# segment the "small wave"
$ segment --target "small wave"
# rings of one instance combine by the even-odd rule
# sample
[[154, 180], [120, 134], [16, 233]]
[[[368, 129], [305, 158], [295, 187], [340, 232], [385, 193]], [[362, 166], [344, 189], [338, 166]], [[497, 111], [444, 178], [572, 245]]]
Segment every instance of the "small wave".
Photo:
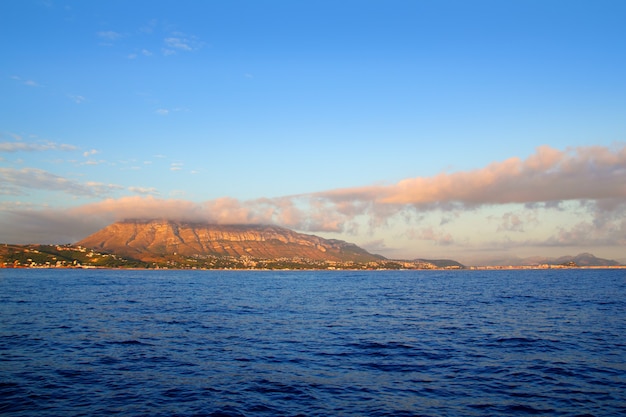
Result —
[[145, 345], [150, 346], [150, 344], [136, 340], [130, 339], [131, 340], [113, 341], [109, 342], [109, 344], [118, 345]]
[[266, 379], [260, 379], [262, 380], [253, 381], [248, 388], [244, 389], [247, 391], [251, 391], [261, 393], [279, 393], [297, 395], [304, 395], [303, 391], [291, 385], [286, 384], [278, 382], [273, 382]]
[[246, 417], [246, 415], [238, 411], [233, 407], [225, 407], [224, 409], [212, 412], [208, 414], [208, 417]]
[[363, 365], [364, 367], [381, 371], [386, 372], [404, 373], [421, 372], [427, 372], [432, 369], [432, 365], [421, 365], [405, 363], [387, 363], [371, 362]]
[[504, 411], [507, 412], [517, 413], [532, 414], [548, 414], [553, 413], [556, 411], [550, 408], [548, 409], [542, 409], [533, 407], [529, 405], [523, 404], [516, 404], [510, 405], [505, 407]]
[[532, 349], [535, 351], [549, 352], [556, 351], [560, 351], [567, 347], [558, 340], [543, 339], [539, 339], [523, 337], [503, 337], [495, 340], [491, 345], [492, 346], [504, 347], [518, 349]]
[[496, 339], [497, 344], [498, 343], [507, 344], [529, 344], [537, 342], [537, 341], [538, 340], [529, 338], [521, 337], [512, 337], [508, 338], [504, 337], [506, 338], [500, 338]]

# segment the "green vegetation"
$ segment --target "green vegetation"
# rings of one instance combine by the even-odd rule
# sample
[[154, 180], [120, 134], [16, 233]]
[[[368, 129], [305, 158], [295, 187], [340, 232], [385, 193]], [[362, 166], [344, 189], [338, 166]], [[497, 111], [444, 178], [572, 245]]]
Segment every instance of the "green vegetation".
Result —
[[325, 260], [316, 260], [296, 257], [292, 258], [262, 259], [245, 256], [240, 257], [207, 255], [185, 256], [176, 254], [159, 256], [150, 261], [127, 258], [114, 254], [97, 252], [80, 246], [66, 245], [16, 245], [2, 244], [0, 248], [0, 268], [107, 268], [178, 269], [251, 269], [274, 270], [345, 270], [390, 269], [394, 270], [403, 269], [437, 269], [438, 266], [424, 261], [414, 262], [387, 260], [383, 258], [379, 260], [358, 262], [354, 261], [346, 261], [342, 262]]
[[0, 246], [0, 267], [14, 267], [22, 268], [26, 267], [37, 268], [81, 268], [90, 267], [113, 268], [145, 268], [149, 265], [144, 262], [132, 259], [123, 258], [113, 254], [101, 254], [82, 247], [69, 245], [11, 245], [5, 244]]

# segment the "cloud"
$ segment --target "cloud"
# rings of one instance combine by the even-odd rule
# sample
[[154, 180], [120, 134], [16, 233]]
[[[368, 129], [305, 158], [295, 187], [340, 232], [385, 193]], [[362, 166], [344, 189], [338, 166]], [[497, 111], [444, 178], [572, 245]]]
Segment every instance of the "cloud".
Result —
[[129, 191], [137, 194], [148, 195], [158, 195], [159, 193], [157, 189], [153, 187], [140, 187], [132, 186], [127, 188]]
[[390, 249], [387, 245], [384, 239], [378, 239], [371, 241], [362, 243], [360, 246], [372, 253], [379, 253], [389, 251]]
[[[543, 204], [545, 208], [560, 207], [554, 202], [580, 200], [593, 202], [593, 211], [604, 210], [608, 212], [626, 200], [626, 147], [582, 147], [561, 151], [543, 146], [525, 160], [515, 158], [493, 163], [483, 169], [407, 179], [394, 184], [344, 189], [301, 195], [243, 201], [229, 198], [191, 204], [193, 211], [186, 217], [193, 217], [200, 213], [203, 221], [246, 223], [250, 222], [273, 223], [313, 232], [343, 232], [356, 233], [363, 222], [372, 229], [385, 227], [392, 218], [399, 216], [409, 222], [417, 214], [437, 210], [452, 213], [452, 217], [446, 215], [439, 227], [460, 216], [460, 210], [515, 203], [532, 205]], [[503, 215], [499, 221], [499, 231], [522, 231], [530, 221], [534, 226], [538, 222], [529, 211], [525, 216], [511, 212]], [[411, 232], [414, 239], [433, 240], [439, 244], [450, 244], [454, 239], [433, 229], [422, 228]], [[162, 209], [170, 204], [181, 205], [165, 199], [154, 205], [154, 200], [142, 200], [135, 203], [155, 210], [154, 216], [163, 216]], [[169, 170], [178, 171], [184, 167], [179, 163], [172, 163]], [[114, 203], [110, 201], [108, 206], [113, 207]]]
[[559, 151], [543, 145], [532, 155], [524, 161], [518, 158], [511, 158], [501, 162], [495, 162], [484, 168], [466, 172], [444, 173], [431, 177], [421, 177], [406, 179], [389, 186], [374, 186], [343, 189], [317, 193], [317, 197], [335, 205], [351, 202], [362, 202], [384, 206], [401, 206], [410, 205], [420, 209], [464, 207], [469, 208], [480, 206], [514, 203], [530, 203], [588, 199], [626, 198], [626, 147], [611, 149], [604, 147], [582, 147]]
[[68, 94], [67, 97], [71, 100], [75, 102], [76, 104], [80, 104], [87, 100], [86, 99], [85, 97], [80, 95], [76, 95]]
[[2, 235], [3, 243], [29, 244], [27, 243], [57, 244], [74, 243], [108, 224], [105, 220], [88, 217], [76, 217], [66, 211], [50, 209], [44, 210], [33, 210], [21, 207], [5, 212], [5, 216], [0, 217], [0, 227], [3, 231]]
[[[363, 226], [373, 230], [399, 224], [397, 220], [404, 221], [404, 238], [445, 246], [457, 245], [469, 239], [461, 234], [456, 239], [447, 229], [447, 224], [469, 214], [467, 210], [476, 214], [480, 207], [512, 205], [518, 210], [508, 208], [501, 214], [482, 217], [486, 222], [496, 222], [493, 231], [508, 234], [526, 232], [529, 227], [536, 231], [539, 225], [537, 210], [577, 210], [584, 214], [579, 225], [569, 227], [566, 220], [560, 225], [553, 225], [529, 244], [551, 246], [562, 245], [566, 242], [588, 242], [592, 244], [625, 245], [626, 230], [626, 147], [580, 147], [561, 151], [541, 146], [534, 154], [524, 160], [515, 158], [493, 163], [481, 169], [407, 179], [394, 184], [333, 190], [315, 193], [244, 201], [227, 197], [201, 202], [172, 199], [156, 198], [157, 191], [152, 188], [128, 187], [127, 191], [141, 195], [103, 201], [61, 211], [63, 215], [79, 216], [83, 219], [91, 218], [93, 231], [112, 221], [130, 218], [168, 218], [184, 221], [197, 221], [227, 224], [276, 224], [302, 231], [342, 233], [358, 233]], [[17, 195], [30, 188], [59, 190], [74, 195], [100, 196], [122, 188], [115, 185], [75, 182], [35, 169], [14, 170], [3, 168], [0, 172], [0, 192]], [[419, 221], [429, 212], [438, 212], [443, 214], [441, 222], [420, 225]], [[183, 164], [173, 163], [169, 169], [180, 170]]]
[[172, 37], [164, 39], [164, 41], [165, 45], [169, 48], [182, 50], [187, 51], [191, 51], [192, 49], [187, 40], [185, 39], [184, 39]]
[[148, 23], [139, 28], [140, 32], [141, 32], [145, 34], [149, 34], [153, 33], [153, 32], [157, 26], [158, 22], [159, 21], [155, 19], [151, 19]]
[[32, 168], [12, 169], [14, 168], [0, 168], [0, 194], [11, 195], [21, 195], [26, 194], [28, 189], [34, 189], [50, 191], [58, 191], [77, 196], [84, 196], [101, 197], [107, 195], [112, 191], [121, 189], [122, 187], [112, 184], [105, 184], [94, 182], [80, 183], [40, 169]]
[[255, 207], [256, 202], [244, 203], [232, 198], [222, 198], [203, 203], [199, 203], [183, 200], [156, 198], [152, 196], [134, 196], [115, 199], [110, 198], [102, 201], [71, 208], [47, 208], [39, 210], [25, 210], [21, 207], [5, 208], [4, 216], [0, 216], [0, 227], [3, 232], [3, 238], [15, 243], [37, 242], [42, 243], [60, 243], [75, 242], [113, 222], [128, 219], [145, 219], [164, 218], [181, 221], [234, 224], [271, 223], [272, 212]]
[[591, 219], [581, 221], [571, 226], [560, 226], [556, 232], [545, 240], [537, 243], [538, 245], [551, 246], [626, 246], [626, 200], [614, 205], [609, 212], [601, 204], [593, 203], [586, 203], [586, 209], [591, 213]]
[[524, 213], [506, 212], [500, 218], [495, 220], [500, 222], [497, 228], [497, 231], [510, 232], [525, 232], [525, 225], [527, 221], [531, 221], [525, 217], [529, 217], [528, 213]]
[[180, 108], [165, 109], [167, 108], [160, 108], [155, 111], [155, 113], [161, 116], [167, 116], [171, 113], [176, 112], [183, 112], [190, 111], [186, 108], [178, 107]]
[[103, 164], [107, 161], [104, 160], [96, 160], [91, 158], [91, 156], [95, 155], [100, 153], [101, 152], [95, 149], [91, 149], [83, 152], [83, 157], [88, 158], [87, 160], [79, 164], [82, 165], [93, 165], [91, 166]]
[[[533, 206], [559, 209], [563, 201], [589, 201], [600, 207], [610, 211], [626, 200], [626, 146], [604, 147], [599, 146], [571, 148], [561, 151], [543, 145], [532, 155], [525, 160], [511, 158], [501, 162], [495, 162], [481, 169], [451, 173], [444, 173], [431, 177], [410, 178], [391, 185], [378, 185], [341, 189], [290, 197], [291, 201], [298, 202], [307, 216], [299, 224], [304, 230], [325, 231], [347, 231], [355, 227], [355, 220], [359, 217], [367, 218], [369, 227], [374, 229], [386, 226], [389, 220], [398, 216], [408, 219], [415, 213], [423, 213], [436, 210], [454, 214], [442, 220], [442, 225], [457, 217], [462, 210], [473, 210], [486, 206], [499, 206], [507, 204], [520, 204], [528, 208]], [[515, 214], [510, 214], [501, 219], [500, 231], [522, 231], [525, 224], [537, 222], [530, 213], [525, 219]], [[444, 244], [446, 238], [432, 239]], [[428, 237], [422, 230], [421, 238]]]
[[123, 37], [123, 35], [117, 32], [113, 31], [99, 31], [101, 32], [97, 32], [97, 36], [103, 39], [110, 41], [114, 41], [119, 39]]
[[143, 56], [148, 57], [152, 56], [154, 54], [149, 50], [144, 48], [138, 53], [136, 52], [131, 53], [126, 56], [130, 59], [135, 59], [139, 57], [139, 53]]
[[451, 234], [442, 230], [437, 230], [432, 227], [426, 227], [424, 228], [414, 229], [410, 229], [405, 233], [409, 239], [416, 240], [420, 240], [431, 241], [437, 244], [437, 245], [446, 246], [453, 244], [454, 240]]
[[66, 144], [59, 144], [52, 142], [37, 143], [15, 142], [0, 142], [0, 152], [7, 152], [11, 153], [18, 152], [50, 151], [73, 151], [77, 149], [75, 146]]
[[92, 166], [99, 165], [105, 162], [104, 160], [95, 160], [91, 159], [81, 163], [80, 165], [88, 165]]
[[31, 80], [25, 80], [18, 76], [12, 76], [11, 78], [14, 80], [21, 82], [24, 85], [31, 87], [38, 87], [41, 85], [36, 82], [37, 81]]
[[110, 221], [117, 221], [127, 219], [135, 219], [168, 218], [183, 221], [193, 221], [203, 219], [208, 220], [206, 213], [201, 204], [183, 200], [169, 200], [156, 198], [151, 196], [145, 197], [134, 196], [136, 197], [125, 197], [118, 199], [107, 199], [103, 201], [78, 207], [70, 210], [76, 215], [99, 218], [106, 218]]
[[178, 51], [185, 52], [192, 52], [201, 49], [205, 44], [195, 36], [191, 35], [187, 35], [178, 31], [163, 39], [164, 46], [162, 49], [163, 54], [167, 56], [176, 54]]

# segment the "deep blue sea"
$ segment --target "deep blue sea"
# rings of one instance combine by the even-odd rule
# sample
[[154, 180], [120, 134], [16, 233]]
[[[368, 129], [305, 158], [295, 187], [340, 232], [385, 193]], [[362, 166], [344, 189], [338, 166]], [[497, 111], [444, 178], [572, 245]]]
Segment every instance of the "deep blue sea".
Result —
[[476, 416], [539, 415], [562, 416], [626, 416], [626, 270], [442, 271], [395, 271], [348, 272], [47, 270], [4, 270], [0, 271], [0, 414], [8, 416], [249, 416]]

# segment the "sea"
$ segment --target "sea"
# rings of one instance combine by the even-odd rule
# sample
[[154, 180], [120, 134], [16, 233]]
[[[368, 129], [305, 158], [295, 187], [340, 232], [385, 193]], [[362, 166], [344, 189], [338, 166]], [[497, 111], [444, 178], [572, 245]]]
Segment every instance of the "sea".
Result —
[[402, 271], [252, 271], [5, 269], [0, 270], [0, 414], [4, 416], [524, 416], [626, 416], [626, 269]]

